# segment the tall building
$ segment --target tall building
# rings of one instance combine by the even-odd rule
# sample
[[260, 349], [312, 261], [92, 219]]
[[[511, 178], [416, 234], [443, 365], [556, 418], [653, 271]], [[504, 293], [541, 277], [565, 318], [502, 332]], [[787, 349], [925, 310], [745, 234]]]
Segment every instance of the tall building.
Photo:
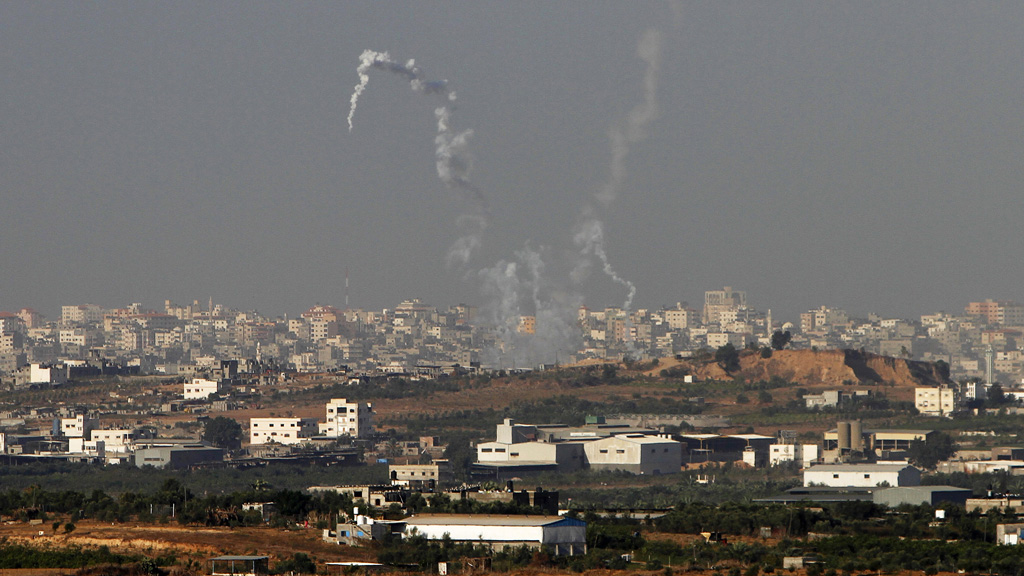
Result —
[[349, 436], [353, 438], [370, 438], [374, 432], [374, 426], [372, 404], [368, 403], [349, 402], [343, 398], [341, 399], [332, 399], [326, 405], [326, 423], [320, 424], [320, 435], [332, 437]]
[[984, 318], [990, 324], [997, 324], [1007, 326], [1017, 326], [1024, 325], [1024, 306], [1010, 301], [997, 301], [990, 298], [980, 302], [971, 302], [965, 309], [965, 313], [970, 316], [975, 316]]
[[731, 286], [726, 286], [721, 290], [705, 291], [705, 301], [702, 320], [704, 324], [716, 324], [720, 322], [720, 317], [723, 312], [734, 310], [747, 304], [746, 295], [745, 291], [739, 291], [733, 290]]

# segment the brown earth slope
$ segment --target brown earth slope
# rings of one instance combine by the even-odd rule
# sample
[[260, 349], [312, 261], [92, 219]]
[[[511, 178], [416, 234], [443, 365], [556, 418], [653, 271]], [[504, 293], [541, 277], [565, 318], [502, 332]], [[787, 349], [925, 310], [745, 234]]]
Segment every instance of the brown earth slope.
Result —
[[758, 352], [743, 352], [740, 360], [741, 370], [730, 375], [716, 363], [698, 364], [679, 363], [689, 366], [696, 379], [732, 379], [738, 376], [748, 381], [766, 380], [772, 377], [778, 377], [803, 386], [858, 384], [867, 382], [892, 384], [897, 387], [911, 387], [941, 384], [943, 380], [932, 363], [888, 357], [852, 350], [784, 350], [774, 352], [770, 358], [762, 358]]

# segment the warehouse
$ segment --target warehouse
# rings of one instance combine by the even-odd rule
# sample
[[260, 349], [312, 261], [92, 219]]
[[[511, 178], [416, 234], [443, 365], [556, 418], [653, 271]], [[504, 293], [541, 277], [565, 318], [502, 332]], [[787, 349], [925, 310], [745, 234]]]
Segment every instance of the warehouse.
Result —
[[487, 545], [498, 551], [525, 545], [531, 548], [549, 547], [555, 555], [574, 555], [586, 553], [586, 523], [580, 520], [557, 516], [473, 515], [445, 514], [420, 514], [406, 519], [405, 536], [419, 534], [430, 540], [443, 540], [446, 536], [455, 542]]

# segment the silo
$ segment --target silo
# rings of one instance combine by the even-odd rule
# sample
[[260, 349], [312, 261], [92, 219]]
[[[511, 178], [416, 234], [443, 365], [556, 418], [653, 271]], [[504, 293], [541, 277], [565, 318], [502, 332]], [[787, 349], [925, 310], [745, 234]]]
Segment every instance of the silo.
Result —
[[841, 421], [838, 424], [838, 446], [839, 450], [849, 450], [851, 447], [851, 427], [849, 422]]
[[850, 427], [850, 447], [852, 451], [859, 452], [864, 452], [862, 425], [861, 421], [856, 420], [849, 423]]

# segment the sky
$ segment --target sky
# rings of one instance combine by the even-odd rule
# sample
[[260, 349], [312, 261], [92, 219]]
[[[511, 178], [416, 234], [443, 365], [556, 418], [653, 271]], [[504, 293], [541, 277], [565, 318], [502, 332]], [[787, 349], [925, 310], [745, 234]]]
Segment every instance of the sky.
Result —
[[[785, 320], [822, 305], [898, 317], [962, 309], [971, 299], [1022, 299], [1022, 201], [1024, 5], [1016, 2], [585, 2], [369, 1], [342, 2], [6, 2], [0, 8], [0, 311], [30, 306], [54, 318], [61, 305], [95, 303], [106, 307], [200, 300], [273, 314], [296, 314], [316, 303], [343, 306], [347, 269], [351, 307], [382, 308], [415, 296], [442, 308], [463, 302], [487, 307], [510, 297], [524, 314], [545, 301], [596, 308], [623, 304], [634, 286], [633, 307], [656, 308], [682, 301], [700, 307], [704, 292], [727, 285], [746, 291], [749, 304]], [[486, 222], [478, 248], [464, 265], [445, 259], [477, 202], [437, 177], [437, 106], [449, 106], [455, 133], [472, 129], [459, 153], [467, 179], [486, 201]], [[424, 78], [446, 80], [457, 101], [415, 92], [400, 75], [372, 68], [349, 132], [347, 118], [361, 53], [386, 50], [397, 63], [413, 58]], [[576, 241], [587, 224], [597, 223], [612, 276], [604, 273], [594, 245]], [[494, 283], [498, 276], [514, 286], [510, 296]], [[647, 37], [647, 59], [637, 49]]]

